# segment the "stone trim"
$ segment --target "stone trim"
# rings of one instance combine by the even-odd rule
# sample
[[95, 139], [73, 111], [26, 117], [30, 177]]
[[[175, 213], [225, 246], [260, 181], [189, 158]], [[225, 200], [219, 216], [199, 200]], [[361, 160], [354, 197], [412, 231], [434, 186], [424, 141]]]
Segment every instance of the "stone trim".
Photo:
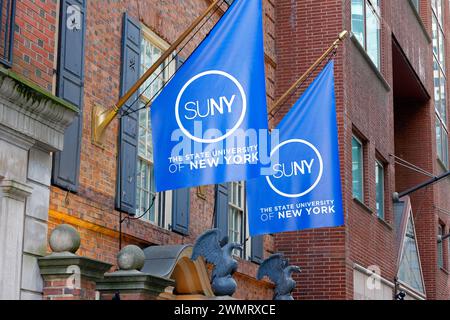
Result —
[[64, 132], [80, 111], [69, 103], [45, 91], [36, 85], [10, 71], [0, 68], [0, 124], [31, 138], [37, 140], [46, 150], [51, 151], [62, 150], [64, 139]]
[[79, 267], [81, 277], [96, 281], [103, 278], [104, 275], [113, 265], [96, 260], [67, 253], [56, 254], [55, 253], [45, 257], [38, 258], [38, 262], [41, 274], [45, 281], [45, 278], [51, 276], [72, 275], [73, 271], [70, 267], [74, 266]]
[[157, 297], [160, 294], [165, 291], [166, 288], [174, 285], [174, 281], [170, 279], [158, 277], [138, 271], [135, 270], [131, 271], [119, 271], [112, 273], [108, 273], [104, 275], [104, 279], [97, 281], [97, 290], [103, 293], [114, 293], [118, 292], [125, 293], [142, 293]]
[[24, 201], [27, 197], [31, 195], [33, 188], [30, 186], [26, 184], [17, 181], [11, 180], [0, 180], [0, 190], [3, 197], [14, 199], [20, 201]]

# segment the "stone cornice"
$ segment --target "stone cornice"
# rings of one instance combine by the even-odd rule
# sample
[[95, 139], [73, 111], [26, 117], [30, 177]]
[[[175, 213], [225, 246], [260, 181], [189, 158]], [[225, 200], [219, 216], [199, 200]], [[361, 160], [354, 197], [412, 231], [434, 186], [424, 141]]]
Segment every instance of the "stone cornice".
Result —
[[5, 197], [15, 199], [20, 201], [24, 201], [29, 195], [31, 195], [33, 188], [30, 186], [26, 184], [17, 181], [9, 180], [0, 180], [0, 193]]
[[0, 68], [0, 125], [8, 127], [25, 136], [35, 139], [40, 145], [47, 146], [51, 151], [62, 150], [64, 138], [64, 131], [78, 114], [79, 110], [74, 106], [67, 102], [50, 94], [38, 86], [10, 71]]
[[90, 279], [97, 280], [102, 279], [106, 271], [110, 269], [113, 265], [85, 257], [78, 256], [70, 253], [62, 254], [55, 253], [45, 257], [38, 258], [38, 262], [41, 274], [44, 278], [53, 276], [72, 275], [74, 271], [73, 267], [76, 266], [81, 276]]

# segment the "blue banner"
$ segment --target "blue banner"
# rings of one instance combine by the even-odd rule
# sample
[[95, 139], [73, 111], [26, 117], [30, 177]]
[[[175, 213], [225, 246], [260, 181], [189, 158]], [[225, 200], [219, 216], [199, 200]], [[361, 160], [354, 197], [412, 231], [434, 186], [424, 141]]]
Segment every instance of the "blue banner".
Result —
[[223, 17], [180, 69], [152, 104], [151, 115], [153, 134], [155, 179], [157, 192], [161, 191], [256, 178], [260, 175], [259, 146], [259, 133], [267, 130], [267, 115], [264, 62], [262, 12], [262, 0], [235, 0]]
[[268, 175], [247, 182], [248, 210], [250, 235], [255, 235], [293, 231], [314, 228], [342, 226], [344, 224], [342, 198], [337, 130], [334, 83], [334, 62], [332, 61], [323, 70], [277, 127], [280, 142], [272, 145], [271, 150], [271, 161]]

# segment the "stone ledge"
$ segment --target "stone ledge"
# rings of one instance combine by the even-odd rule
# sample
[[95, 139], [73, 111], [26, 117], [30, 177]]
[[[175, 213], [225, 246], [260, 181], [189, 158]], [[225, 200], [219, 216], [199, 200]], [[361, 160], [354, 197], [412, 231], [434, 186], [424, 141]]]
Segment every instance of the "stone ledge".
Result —
[[114, 293], [118, 292], [123, 293], [142, 293], [151, 295], [156, 297], [163, 292], [164, 292], [167, 287], [174, 285], [174, 281], [170, 279], [158, 277], [134, 270], [135, 271], [120, 271], [105, 274], [103, 279], [102, 279], [97, 282], [97, 290], [103, 293]]
[[33, 99], [37, 101], [48, 100], [55, 104], [70, 110], [78, 114], [79, 109], [75, 106], [58, 97], [57, 97], [43, 89], [37, 85], [15, 73], [9, 70], [0, 67], [0, 79], [9, 78], [15, 81], [16, 90], [20, 93], [25, 94], [29, 99]]
[[29, 196], [30, 196], [33, 190], [33, 188], [27, 184], [12, 180], [0, 180], [0, 190], [5, 197], [12, 198], [18, 200], [24, 200]]
[[54, 276], [69, 275], [67, 276], [74, 274], [73, 269], [68, 269], [73, 266], [79, 268], [81, 277], [93, 280], [98, 280], [103, 278], [105, 274], [113, 265], [96, 260], [68, 253], [56, 254], [55, 253], [45, 257], [38, 258], [38, 263], [40, 268], [41, 274], [45, 280], [46, 277]]
[[47, 92], [38, 86], [10, 71], [4, 69], [0, 67], [0, 124], [33, 139], [50, 151], [62, 150], [64, 138], [64, 131], [72, 122], [79, 112], [78, 108], [67, 102]]

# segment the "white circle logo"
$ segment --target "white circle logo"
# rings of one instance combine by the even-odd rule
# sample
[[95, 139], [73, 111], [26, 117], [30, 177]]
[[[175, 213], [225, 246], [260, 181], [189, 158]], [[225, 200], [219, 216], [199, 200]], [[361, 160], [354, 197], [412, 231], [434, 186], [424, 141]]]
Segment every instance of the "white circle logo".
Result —
[[[221, 141], [227, 138], [233, 134], [241, 125], [244, 120], [246, 114], [247, 108], [247, 100], [245, 92], [242, 86], [236, 78], [229, 74], [223, 71], [215, 70], [211, 70], [209, 71], [203, 72], [193, 77], [184, 85], [179, 93], [176, 101], [175, 110], [175, 114], [177, 123], [182, 132], [188, 137], [193, 140], [200, 143], [216, 143]], [[226, 134], [214, 139], [205, 139], [197, 137], [190, 133], [181, 122], [180, 117], [179, 110], [180, 102], [184, 93], [191, 84], [196, 81], [203, 77], [209, 76], [210, 75], [217, 75], [222, 76], [234, 83], [234, 84], [238, 89], [240, 93], [242, 100], [242, 109], [241, 114], [237, 122], [234, 127], [226, 132]]]
[[302, 197], [306, 195], [315, 189], [321, 180], [323, 173], [323, 160], [321, 154], [315, 146], [309, 142], [301, 139], [292, 139], [283, 142], [273, 149], [271, 153], [271, 157], [281, 148], [289, 144], [293, 144], [294, 143], [306, 145], [308, 147], [313, 150], [319, 161], [319, 171], [318, 176], [314, 183], [306, 190], [302, 192], [295, 194], [291, 194], [283, 192], [276, 188], [271, 180], [271, 176], [266, 176], [267, 183], [268, 183], [272, 190], [281, 196], [289, 198], [297, 198]]

